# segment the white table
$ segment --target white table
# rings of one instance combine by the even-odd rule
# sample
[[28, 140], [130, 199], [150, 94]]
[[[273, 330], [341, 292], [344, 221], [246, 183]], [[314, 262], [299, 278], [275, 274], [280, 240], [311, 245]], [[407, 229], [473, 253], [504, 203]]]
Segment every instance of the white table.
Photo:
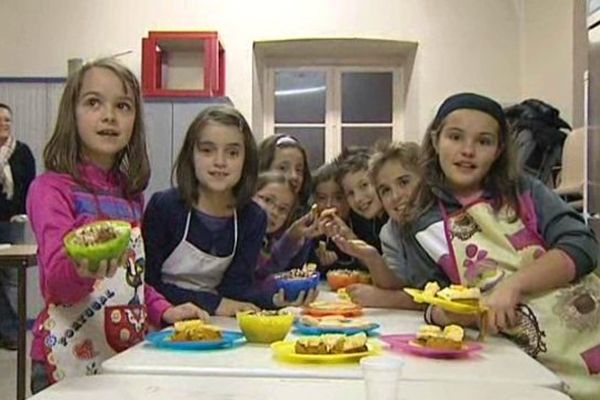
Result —
[[[174, 351], [155, 348], [146, 343], [142, 343], [102, 363], [103, 373], [112, 374], [142, 374], [178, 376], [185, 375], [197, 376], [262, 377], [357, 380], [362, 378], [359, 364], [310, 364], [288, 363], [274, 358], [268, 345], [248, 344], [230, 349], [207, 351]], [[468, 359], [444, 360], [435, 360], [408, 355], [396, 355], [405, 359], [403, 379], [414, 381], [487, 382], [497, 382], [530, 385], [562, 389], [562, 382], [556, 375], [523, 352], [511, 342], [502, 338], [488, 338], [482, 351], [477, 355]], [[422, 314], [417, 312], [375, 309], [366, 309], [365, 317], [380, 323], [382, 333], [413, 333], [422, 322]], [[237, 323], [233, 318], [216, 318], [212, 322], [226, 329], [237, 329]]]
[[[259, 378], [193, 377], [183, 376], [115, 375], [98, 375], [86, 377], [68, 379], [58, 383], [32, 397], [32, 400], [101, 400], [109, 399], [154, 400], [174, 399], [179, 400], [254, 400], [258, 399], [285, 400], [327, 399], [332, 400], [366, 400], [363, 381], [334, 380]], [[401, 382], [397, 400], [481, 400], [483, 395], [488, 400], [569, 400], [565, 394], [550, 389], [533, 386], [454, 382]]]

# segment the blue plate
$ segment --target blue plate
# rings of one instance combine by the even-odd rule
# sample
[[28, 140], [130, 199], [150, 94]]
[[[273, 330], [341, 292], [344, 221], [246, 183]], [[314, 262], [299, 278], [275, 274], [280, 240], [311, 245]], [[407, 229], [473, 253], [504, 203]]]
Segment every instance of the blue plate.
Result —
[[370, 336], [374, 336], [379, 333], [373, 332], [381, 326], [377, 323], [373, 323], [361, 328], [362, 327], [338, 328], [324, 328], [307, 325], [297, 321], [294, 325], [295, 331], [301, 334], [307, 335], [336, 334], [343, 334], [350, 335], [362, 332], [364, 332]]
[[173, 334], [173, 329], [169, 329], [158, 332], [153, 332], [146, 335], [145, 339], [153, 345], [159, 348], [175, 349], [180, 350], [207, 350], [229, 348], [245, 342], [244, 336], [241, 332], [229, 331], [222, 331], [222, 339], [213, 341], [171, 341], [169, 337]]

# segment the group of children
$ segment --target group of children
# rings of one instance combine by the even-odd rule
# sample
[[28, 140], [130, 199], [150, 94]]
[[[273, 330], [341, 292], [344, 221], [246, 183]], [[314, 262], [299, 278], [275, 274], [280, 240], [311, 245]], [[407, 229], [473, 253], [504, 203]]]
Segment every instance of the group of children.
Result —
[[[314, 261], [324, 276], [330, 269], [361, 269], [369, 272], [374, 285], [357, 284], [347, 288], [352, 300], [362, 305], [404, 309], [423, 309], [400, 289], [407, 286], [421, 288], [430, 281], [481, 287], [488, 312], [487, 324], [490, 331], [509, 333], [520, 324], [519, 304], [527, 303], [544, 333], [547, 351], [538, 358], [563, 376], [576, 398], [589, 399], [600, 390], [600, 339], [596, 332], [600, 319], [600, 282], [592, 273], [597, 261], [597, 241], [581, 217], [542, 184], [517, 172], [509, 130], [501, 107], [488, 97], [467, 93], [450, 96], [440, 107], [420, 146], [412, 143], [389, 143], [373, 149], [349, 149], [310, 175], [305, 148], [291, 135], [272, 135], [257, 145], [245, 117], [231, 107], [210, 107], [200, 112], [189, 127], [173, 169], [173, 188], [153, 194], [144, 209], [143, 191], [148, 182], [150, 169], [146, 148], [139, 83], [130, 71], [110, 58], [88, 63], [68, 78], [53, 135], [44, 152], [45, 171], [30, 187], [27, 208], [38, 243], [41, 289], [47, 306], [35, 322], [32, 354], [32, 392], [36, 392], [66, 376], [96, 373], [101, 361], [141, 340], [148, 324], [158, 327], [186, 318], [208, 318], [208, 314], [234, 316], [238, 311], [306, 304], [316, 297], [314, 290], [290, 300], [273, 284], [273, 275]], [[104, 260], [96, 272], [90, 273], [86, 264], [69, 260], [61, 241], [66, 233], [88, 222], [103, 219], [129, 220], [133, 228], [130, 249], [118, 260]], [[428, 321], [442, 325], [455, 322], [474, 327], [480, 322], [430, 306], [424, 311]]]

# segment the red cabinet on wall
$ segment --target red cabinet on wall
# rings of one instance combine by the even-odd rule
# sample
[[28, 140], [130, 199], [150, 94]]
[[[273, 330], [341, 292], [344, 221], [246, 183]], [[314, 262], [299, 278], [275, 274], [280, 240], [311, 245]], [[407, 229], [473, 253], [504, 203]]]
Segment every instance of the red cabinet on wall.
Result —
[[145, 97], [215, 97], [224, 96], [225, 88], [225, 51], [219, 41], [217, 32], [171, 31], [151, 31], [147, 38], [142, 38], [142, 90]]

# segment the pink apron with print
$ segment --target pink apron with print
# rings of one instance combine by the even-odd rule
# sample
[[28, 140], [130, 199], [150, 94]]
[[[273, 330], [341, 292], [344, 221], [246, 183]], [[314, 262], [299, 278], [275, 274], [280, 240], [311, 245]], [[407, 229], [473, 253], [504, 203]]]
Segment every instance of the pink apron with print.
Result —
[[[489, 290], [500, 281], [545, 253], [542, 239], [536, 232], [536, 221], [511, 218], [505, 209], [495, 213], [490, 204], [482, 201], [470, 205], [456, 213], [448, 216], [443, 205], [439, 204], [444, 220], [432, 225], [426, 230], [417, 234], [417, 240], [442, 268], [453, 283], [479, 287], [484, 291]], [[539, 354], [538, 359], [562, 377], [566, 384], [568, 392], [576, 399], [599, 399], [600, 392], [600, 279], [591, 273], [573, 285], [526, 299], [526, 303], [533, 312], [541, 330], [545, 333], [544, 341], [547, 351]], [[531, 205], [529, 215], [533, 212]]]
[[44, 350], [50, 379], [54, 382], [68, 377], [98, 374], [103, 361], [143, 340], [146, 329], [147, 312], [144, 303], [143, 279], [145, 260], [144, 251], [140, 228], [135, 226], [132, 231], [129, 249], [129, 255], [126, 266], [118, 268], [114, 277], [96, 281], [92, 292], [78, 303], [71, 305], [49, 305], [46, 311], [44, 322], [40, 327], [44, 332]]

